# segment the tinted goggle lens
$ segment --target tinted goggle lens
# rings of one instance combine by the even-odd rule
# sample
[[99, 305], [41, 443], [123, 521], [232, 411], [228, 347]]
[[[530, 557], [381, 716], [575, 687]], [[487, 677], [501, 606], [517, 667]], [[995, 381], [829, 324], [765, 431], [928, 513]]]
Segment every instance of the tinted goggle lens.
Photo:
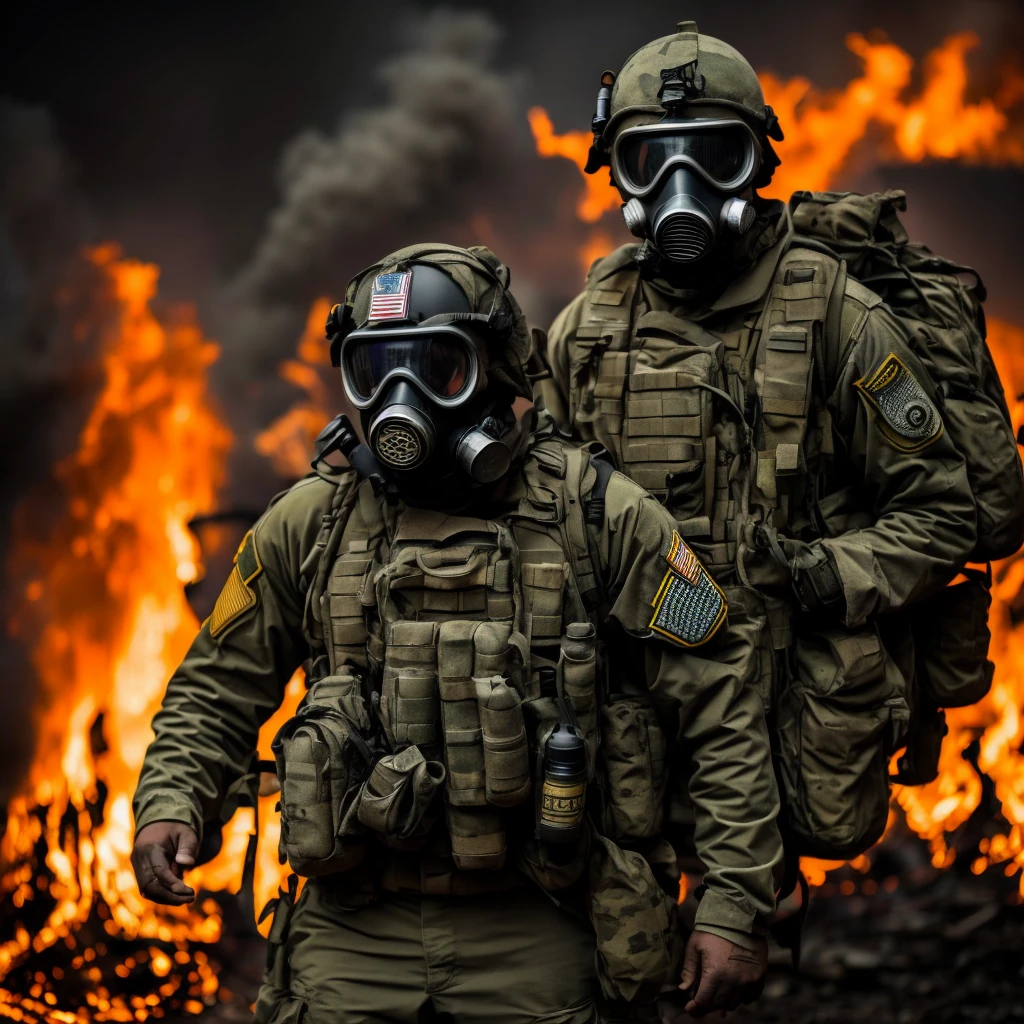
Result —
[[367, 340], [356, 343], [349, 348], [345, 356], [350, 384], [357, 393], [357, 397], [364, 400], [370, 399], [389, 374], [398, 369], [407, 370], [440, 398], [454, 398], [465, 388], [471, 369], [470, 354], [466, 346], [451, 338], [429, 336], [424, 338]]
[[753, 143], [749, 134], [740, 126], [719, 125], [709, 129], [660, 134], [637, 134], [623, 140], [620, 158], [622, 169], [633, 185], [642, 189], [653, 182], [663, 167], [673, 158], [685, 157], [693, 161], [714, 181], [724, 184], [737, 180], [747, 166], [752, 154]]

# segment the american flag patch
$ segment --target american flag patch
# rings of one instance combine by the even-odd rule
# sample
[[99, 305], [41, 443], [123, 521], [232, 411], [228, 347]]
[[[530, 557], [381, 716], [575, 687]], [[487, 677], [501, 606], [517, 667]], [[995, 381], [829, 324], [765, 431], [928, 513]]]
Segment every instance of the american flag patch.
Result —
[[403, 319], [407, 317], [411, 279], [411, 271], [385, 273], [378, 275], [373, 282], [368, 319], [372, 321], [391, 319]]
[[673, 569], [692, 584], [696, 585], [700, 582], [702, 574], [702, 567], [697, 558], [681, 538], [678, 532], [674, 531], [670, 550], [666, 558]]

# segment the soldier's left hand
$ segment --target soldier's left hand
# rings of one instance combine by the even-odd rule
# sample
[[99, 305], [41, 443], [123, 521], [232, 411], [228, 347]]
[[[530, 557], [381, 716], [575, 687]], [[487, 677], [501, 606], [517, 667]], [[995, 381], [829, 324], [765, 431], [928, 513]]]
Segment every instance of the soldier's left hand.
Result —
[[689, 997], [683, 1008], [692, 1017], [699, 1018], [716, 1011], [728, 1011], [758, 999], [763, 989], [767, 964], [767, 942], [756, 938], [757, 948], [750, 950], [710, 933], [693, 931], [687, 944], [679, 989]]

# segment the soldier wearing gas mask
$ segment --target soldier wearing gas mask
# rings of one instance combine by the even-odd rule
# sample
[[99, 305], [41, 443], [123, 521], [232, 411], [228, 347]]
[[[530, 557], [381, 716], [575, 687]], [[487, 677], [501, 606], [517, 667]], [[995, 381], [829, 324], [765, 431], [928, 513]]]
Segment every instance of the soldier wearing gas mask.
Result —
[[[530, 435], [514, 422], [512, 401], [530, 396], [528, 327], [508, 287], [509, 272], [489, 251], [432, 244], [400, 250], [356, 277], [327, 326], [349, 401], [360, 411], [366, 442], [340, 417], [318, 439], [313, 474], [276, 499], [243, 542], [216, 607], [168, 687], [136, 791], [134, 865], [144, 896], [179, 905], [194, 897], [181, 875], [196, 859], [204, 829], [216, 828], [251, 783], [258, 728], [277, 708], [292, 672], [305, 662], [308, 688], [298, 712], [275, 736], [273, 769], [281, 783], [281, 855], [307, 882], [297, 903], [293, 884], [277, 902], [265, 980], [255, 1010], [260, 1024], [424, 1021], [441, 1012], [458, 1021], [654, 1021], [661, 991], [680, 1005], [726, 1008], [758, 996], [766, 963], [757, 947], [772, 909], [782, 844], [775, 823], [778, 800], [761, 700], [736, 668], [746, 645], [727, 628], [727, 602], [664, 508], [588, 446], [571, 445], [551, 431]], [[680, 870], [664, 835], [666, 779], [671, 765], [687, 785], [704, 874], [700, 907], [688, 938], [677, 917]], [[327, 460], [340, 448], [352, 468], [333, 469]]]
[[[908, 712], [915, 709], [914, 638], [896, 613], [943, 591], [976, 545], [976, 513], [963, 459], [943, 427], [943, 403], [898, 318], [823, 244], [803, 235], [828, 235], [836, 246], [860, 239], [863, 253], [884, 237], [898, 282], [901, 232], [890, 195], [874, 198], [803, 194], [793, 207], [757, 196], [779, 163], [773, 144], [784, 137], [751, 66], [735, 49], [683, 21], [677, 31], [637, 49], [617, 75], [605, 72], [598, 91], [589, 173], [607, 167], [622, 197], [625, 224], [642, 241], [624, 246], [591, 266], [585, 289], [556, 319], [548, 336], [551, 377], [539, 387], [546, 413], [578, 439], [601, 442], [621, 469], [671, 510], [681, 533], [729, 597], [731, 629], [749, 645], [742, 678], [761, 693], [775, 729], [793, 876], [797, 851], [835, 858], [853, 856], [879, 838], [888, 816], [888, 757], [907, 741]], [[926, 344], [953, 321], [940, 319], [913, 343]], [[931, 716], [932, 773], [942, 721]], [[955, 319], [959, 284], [943, 277]], [[925, 253], [919, 263], [928, 273], [947, 272]], [[987, 686], [982, 655], [974, 697]], [[685, 832], [684, 800], [672, 815]]]

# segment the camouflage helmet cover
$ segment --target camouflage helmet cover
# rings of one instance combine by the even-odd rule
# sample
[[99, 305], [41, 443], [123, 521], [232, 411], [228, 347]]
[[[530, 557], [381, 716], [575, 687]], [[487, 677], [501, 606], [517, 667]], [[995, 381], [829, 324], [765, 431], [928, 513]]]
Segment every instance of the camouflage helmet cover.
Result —
[[732, 46], [712, 36], [698, 33], [695, 21], [679, 22], [676, 34], [662, 37], [642, 46], [628, 58], [614, 81], [606, 120], [594, 122], [595, 150], [590, 164], [606, 165], [608, 153], [618, 131], [624, 126], [669, 118], [715, 116], [734, 112], [748, 122], [763, 137], [781, 141], [783, 134], [772, 108], [766, 104], [757, 74], [747, 60]]
[[405, 269], [417, 263], [435, 266], [452, 278], [467, 300], [470, 312], [490, 317], [484, 331], [488, 355], [487, 373], [491, 378], [506, 382], [519, 396], [532, 397], [532, 388], [526, 369], [531, 350], [531, 336], [525, 316], [509, 289], [510, 271], [491, 250], [484, 246], [464, 248], [442, 243], [419, 243], [396, 251], [360, 272], [349, 282], [344, 309], [335, 306], [328, 321], [328, 337], [340, 331], [342, 318], [348, 320], [349, 329], [367, 324], [373, 283], [378, 274]]

